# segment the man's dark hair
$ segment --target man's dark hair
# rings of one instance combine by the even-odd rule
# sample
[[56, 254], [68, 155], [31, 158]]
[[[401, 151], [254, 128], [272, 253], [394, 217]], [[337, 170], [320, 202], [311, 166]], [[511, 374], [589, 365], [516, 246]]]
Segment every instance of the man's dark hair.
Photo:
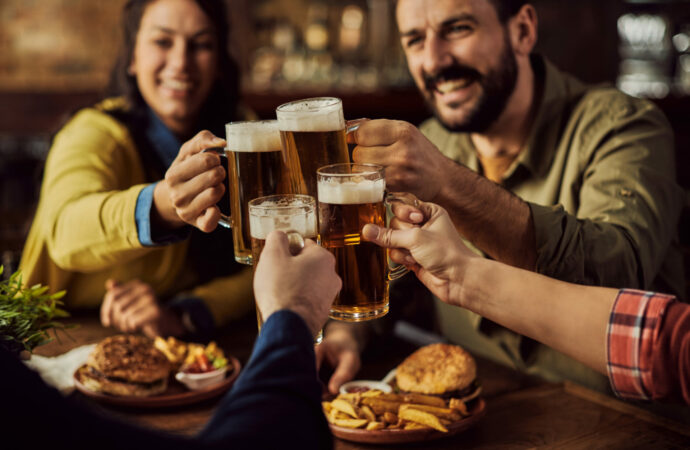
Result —
[[[219, 78], [215, 83], [200, 113], [200, 124], [205, 128], [220, 136], [224, 134], [224, 123], [236, 120], [239, 100], [239, 68], [228, 52], [228, 39], [229, 27], [224, 0], [194, 0], [207, 16], [213, 25], [218, 45], [218, 56]], [[141, 117], [146, 109], [146, 104], [138, 88], [135, 77], [127, 72], [134, 54], [136, 38], [145, 9], [153, 0], [130, 0], [124, 5], [121, 21], [122, 42], [116, 62], [111, 72], [109, 83], [106, 92], [106, 96], [125, 96], [131, 109], [129, 112], [132, 117]]]
[[488, 0], [494, 7], [497, 12], [498, 17], [500, 21], [504, 24], [511, 18], [517, 14], [522, 7], [530, 1], [527, 0]]

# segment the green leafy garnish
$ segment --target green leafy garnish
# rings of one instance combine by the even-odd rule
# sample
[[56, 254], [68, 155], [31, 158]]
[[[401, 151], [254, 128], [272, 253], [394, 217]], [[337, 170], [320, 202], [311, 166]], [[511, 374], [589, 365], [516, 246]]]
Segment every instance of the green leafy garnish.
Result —
[[[18, 270], [6, 280], [0, 281], [0, 345], [14, 354], [18, 354], [24, 350], [30, 352], [35, 348], [52, 340], [47, 331], [52, 329], [56, 338], [58, 329], [70, 328], [54, 319], [64, 318], [70, 315], [60, 307], [64, 304], [60, 300], [65, 294], [65, 290], [51, 294], [47, 294], [49, 287], [38, 284], [30, 287], [23, 287], [21, 274]], [[0, 275], [2, 275], [4, 268], [0, 265]]]

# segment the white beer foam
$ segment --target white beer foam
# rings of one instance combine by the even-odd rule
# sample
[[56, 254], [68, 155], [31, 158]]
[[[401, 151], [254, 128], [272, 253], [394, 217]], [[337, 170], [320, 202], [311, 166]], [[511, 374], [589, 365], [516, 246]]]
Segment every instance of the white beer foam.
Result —
[[302, 102], [295, 102], [277, 110], [278, 126], [281, 131], [323, 132], [332, 131], [336, 131], [345, 129], [345, 122], [341, 103], [334, 103], [334, 99], [310, 99]]
[[226, 124], [226, 134], [227, 150], [237, 152], [269, 152], [281, 150], [281, 146], [280, 133], [275, 119], [270, 121], [243, 122]]
[[286, 231], [292, 230], [297, 232], [304, 237], [315, 238], [317, 234], [316, 215], [315, 210], [313, 214], [306, 215], [281, 215], [277, 213], [274, 215], [262, 216], [250, 215], [250, 233], [252, 238], [259, 239], [265, 239], [270, 232], [275, 230]]
[[339, 205], [373, 203], [382, 202], [384, 197], [385, 183], [384, 179], [374, 180], [364, 180], [356, 182], [352, 181], [341, 182], [336, 179], [331, 179], [327, 181], [319, 181], [317, 187], [319, 202]]

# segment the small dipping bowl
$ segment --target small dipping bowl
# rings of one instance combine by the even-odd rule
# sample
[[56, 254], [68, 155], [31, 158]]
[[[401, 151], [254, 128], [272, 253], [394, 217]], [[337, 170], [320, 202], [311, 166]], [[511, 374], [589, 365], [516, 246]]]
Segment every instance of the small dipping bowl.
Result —
[[177, 372], [175, 376], [176, 380], [185, 385], [189, 390], [200, 390], [222, 382], [225, 378], [228, 366], [208, 372], [198, 373]]
[[339, 390], [341, 394], [361, 392], [365, 392], [369, 390], [379, 390], [385, 393], [392, 393], [392, 387], [388, 384], [381, 381], [371, 380], [352, 380], [354, 381], [347, 382], [342, 385]]

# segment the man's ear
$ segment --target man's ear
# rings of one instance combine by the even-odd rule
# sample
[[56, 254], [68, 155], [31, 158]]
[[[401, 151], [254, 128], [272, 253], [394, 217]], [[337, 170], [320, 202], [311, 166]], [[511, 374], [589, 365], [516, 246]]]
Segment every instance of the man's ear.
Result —
[[134, 59], [132, 59], [132, 60], [127, 68], [127, 74], [131, 76], [135, 76], [136, 74]]
[[529, 55], [536, 44], [538, 32], [538, 20], [535, 8], [530, 4], [525, 4], [508, 22], [508, 28], [510, 33], [512, 46], [516, 54]]

